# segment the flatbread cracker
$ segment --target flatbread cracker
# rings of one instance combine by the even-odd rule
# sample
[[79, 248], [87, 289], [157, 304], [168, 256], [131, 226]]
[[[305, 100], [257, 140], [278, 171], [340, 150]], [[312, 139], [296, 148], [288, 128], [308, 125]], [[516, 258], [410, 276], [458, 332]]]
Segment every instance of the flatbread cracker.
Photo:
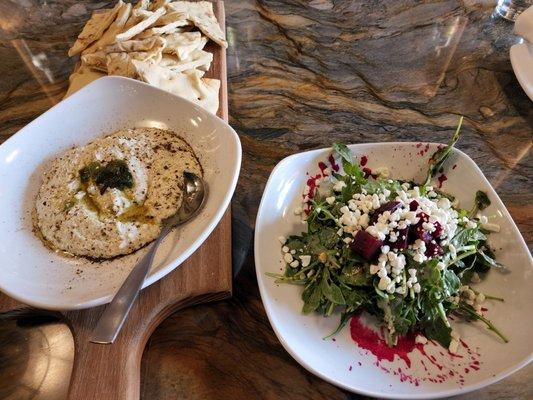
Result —
[[95, 52], [100, 49], [114, 42], [115, 40], [115, 36], [123, 29], [131, 14], [132, 6], [130, 3], [124, 3], [119, 9], [115, 20], [104, 33], [102, 37], [85, 49], [81, 54], [86, 54]]
[[208, 37], [221, 46], [227, 49], [228, 45], [225, 36], [214, 14], [212, 3], [204, 1], [194, 2], [180, 1], [168, 3], [167, 9], [187, 14], [190, 21], [197, 27]]
[[211, 79], [202, 78], [203, 72], [195, 70], [183, 72], [175, 72], [167, 68], [164, 68], [154, 64], [133, 60], [135, 66], [140, 79], [152, 85], [189, 100], [201, 106], [211, 112], [216, 113], [218, 109], [218, 92], [220, 85], [220, 81]]
[[133, 63], [133, 58], [127, 53], [111, 53], [106, 56], [108, 75], [115, 75], [133, 78], [137, 78], [137, 72], [136, 68]]
[[114, 8], [100, 12], [93, 12], [91, 17], [82, 30], [73, 46], [69, 49], [68, 54], [69, 56], [73, 56], [82, 52], [87, 47], [101, 37], [106, 29], [110, 26], [115, 19], [119, 10], [124, 4], [122, 0], [119, 0]]
[[165, 53], [171, 54], [175, 54], [179, 59], [186, 59], [190, 53], [196, 50], [200, 50], [204, 47], [207, 42], [207, 38], [203, 37], [200, 32], [185, 32], [187, 33], [171, 34], [165, 35], [166, 45], [163, 51]]
[[159, 37], [150, 37], [145, 39], [139, 40], [129, 40], [115, 43], [104, 48], [103, 50], [105, 53], [124, 52], [131, 52], [148, 51], [153, 50], [156, 48], [160, 48], [162, 51], [166, 46], [167, 42], [165, 38]]
[[133, 26], [126, 31], [115, 36], [117, 41], [123, 41], [128, 40], [132, 38], [153, 25], [167, 10], [163, 7], [162, 7], [154, 11], [152, 15], [146, 19], [143, 20], [137, 24]]
[[102, 51], [97, 51], [97, 52], [85, 54], [81, 56], [81, 61], [83, 66], [91, 67], [91, 69], [100, 71], [107, 74], [107, 67], [106, 54]]
[[87, 85], [93, 81], [101, 77], [106, 76], [106, 74], [98, 71], [93, 70], [90, 68], [85, 66], [81, 66], [77, 71], [70, 75], [69, 80], [69, 86], [65, 98], [68, 97], [83, 87]]
[[202, 50], [196, 50], [190, 53], [188, 58], [184, 59], [180, 59], [174, 55], [168, 54], [163, 55], [159, 65], [177, 72], [181, 72], [194, 69], [199, 69], [204, 71], [208, 70], [213, 59], [213, 54]]

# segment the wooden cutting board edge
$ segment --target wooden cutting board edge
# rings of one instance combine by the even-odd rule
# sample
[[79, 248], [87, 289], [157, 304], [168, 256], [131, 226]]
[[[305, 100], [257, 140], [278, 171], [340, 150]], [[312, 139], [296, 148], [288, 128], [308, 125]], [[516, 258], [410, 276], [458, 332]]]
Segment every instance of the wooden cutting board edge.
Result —
[[[111, 345], [100, 345], [89, 342], [90, 333], [104, 310], [105, 306], [84, 310], [63, 312], [64, 319], [71, 329], [74, 340], [75, 353], [68, 398], [77, 400], [138, 399], [140, 395], [140, 365], [143, 352], [148, 339], [159, 324], [175, 311], [196, 304], [220, 300], [231, 297], [232, 290], [231, 223], [231, 207], [229, 207], [214, 231], [199, 249], [188, 259], [168, 275], [142, 291], [132, 309], [115, 343]], [[219, 110], [217, 114], [224, 121], [228, 122], [228, 104], [226, 50], [210, 42], [207, 50], [213, 52], [214, 56], [211, 69], [206, 73], [206, 77], [219, 79], [221, 83], [219, 98]], [[24, 308], [25, 305], [0, 293], [0, 312]], [[225, 17], [224, 4], [221, 0], [214, 2], [215, 14], [224, 32], [225, 30]]]

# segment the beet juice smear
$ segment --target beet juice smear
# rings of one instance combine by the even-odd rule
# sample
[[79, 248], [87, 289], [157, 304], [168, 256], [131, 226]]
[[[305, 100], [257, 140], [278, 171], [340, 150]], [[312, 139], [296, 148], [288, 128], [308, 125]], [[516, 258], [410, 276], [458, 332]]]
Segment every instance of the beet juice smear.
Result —
[[[386, 373], [398, 376], [400, 382], [407, 382], [418, 387], [421, 382], [441, 383], [451, 380], [455, 381], [458, 385], [463, 385], [465, 381], [465, 375], [476, 371], [480, 369], [479, 353], [472, 350], [463, 340], [461, 343], [464, 350], [462, 354], [452, 354], [435, 343], [430, 341], [425, 345], [415, 342], [417, 334], [411, 333], [399, 338], [396, 347], [389, 347], [379, 332], [366, 325], [361, 315], [353, 316], [350, 322], [350, 331], [351, 337], [364, 354], [372, 353], [376, 358], [374, 365]], [[407, 368], [402, 368], [392, 364], [397, 358], [404, 361]], [[430, 352], [437, 353], [437, 357]]]

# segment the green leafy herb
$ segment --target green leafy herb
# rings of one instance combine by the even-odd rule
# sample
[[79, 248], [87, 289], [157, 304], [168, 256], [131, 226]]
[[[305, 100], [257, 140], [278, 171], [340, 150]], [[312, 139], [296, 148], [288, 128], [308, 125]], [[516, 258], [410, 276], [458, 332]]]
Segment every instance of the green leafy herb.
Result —
[[108, 188], [116, 188], [120, 190], [133, 187], [133, 177], [130, 171], [127, 163], [123, 160], [113, 160], [104, 165], [99, 162], [92, 162], [80, 170], [79, 173], [80, 179], [83, 184], [87, 184], [92, 180], [98, 187], [102, 195]]
[[444, 162], [445, 162], [451, 153], [453, 147], [458, 140], [460, 135], [460, 131], [463, 120], [463, 118], [461, 115], [457, 128], [448, 145], [436, 151], [431, 158], [429, 162], [429, 168], [427, 176], [425, 182], [423, 186], [427, 186], [433, 177], [436, 176], [439, 171], [443, 166]]
[[470, 215], [474, 216], [479, 211], [481, 211], [490, 206], [491, 202], [486, 193], [482, 191], [477, 191], [475, 197], [475, 203]]

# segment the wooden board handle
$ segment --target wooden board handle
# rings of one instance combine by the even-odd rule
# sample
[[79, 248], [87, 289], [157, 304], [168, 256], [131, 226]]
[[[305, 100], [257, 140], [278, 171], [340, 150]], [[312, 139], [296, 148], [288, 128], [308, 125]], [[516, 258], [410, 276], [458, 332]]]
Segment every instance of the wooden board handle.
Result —
[[[224, 291], [217, 293], [212, 293], [187, 297], [163, 309], [153, 311], [143, 316], [144, 320], [140, 321], [136, 318], [127, 320], [115, 343], [111, 345], [96, 344], [89, 342], [91, 332], [103, 310], [103, 307], [87, 311], [83, 318], [78, 318], [80, 313], [67, 313], [66, 317], [72, 329], [76, 332], [75, 341], [75, 354], [68, 397], [69, 400], [106, 400], [110, 399], [137, 400], [140, 396], [140, 366], [143, 350], [148, 339], [157, 326], [170, 314], [180, 309], [196, 304], [228, 298], [229, 293]], [[150, 287], [144, 290], [142, 296], [134, 307], [145, 309], [142, 297], [150, 297]], [[134, 316], [140, 315], [139, 310], [132, 310]]]

